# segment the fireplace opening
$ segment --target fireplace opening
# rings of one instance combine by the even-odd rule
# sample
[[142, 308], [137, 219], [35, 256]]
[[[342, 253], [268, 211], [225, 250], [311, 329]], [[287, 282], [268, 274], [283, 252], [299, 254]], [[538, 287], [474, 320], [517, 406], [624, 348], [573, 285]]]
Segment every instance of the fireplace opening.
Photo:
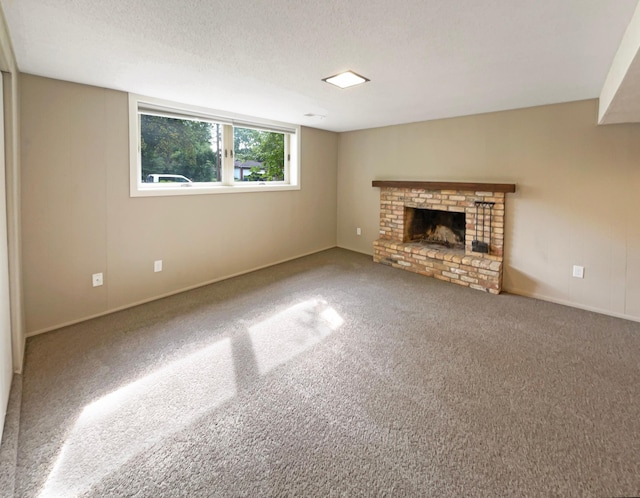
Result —
[[465, 230], [466, 224], [465, 217], [465, 213], [461, 213], [419, 208], [405, 207], [404, 222], [404, 231], [403, 242], [418, 242], [426, 244], [438, 244], [450, 248], [464, 248], [465, 244]]

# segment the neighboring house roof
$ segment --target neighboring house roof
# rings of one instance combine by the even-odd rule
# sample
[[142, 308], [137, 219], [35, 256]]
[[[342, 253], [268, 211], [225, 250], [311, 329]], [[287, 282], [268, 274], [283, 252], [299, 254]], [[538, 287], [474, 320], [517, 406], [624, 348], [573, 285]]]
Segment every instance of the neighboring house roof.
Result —
[[234, 159], [234, 167], [244, 169], [249, 169], [253, 167], [262, 167], [263, 163], [261, 162], [251, 160], [245, 161], [241, 161], [236, 159], [235, 161]]

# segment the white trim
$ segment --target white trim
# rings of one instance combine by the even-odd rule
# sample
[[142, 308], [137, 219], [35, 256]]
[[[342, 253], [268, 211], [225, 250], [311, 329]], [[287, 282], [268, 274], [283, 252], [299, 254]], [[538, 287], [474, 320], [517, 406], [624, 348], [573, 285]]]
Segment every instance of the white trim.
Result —
[[192, 290], [236, 277], [273, 266], [298, 259], [338, 247], [336, 245], [326, 246], [326, 247], [263, 265], [221, 277], [166, 293], [115, 308], [79, 319], [66, 322], [27, 333], [26, 336], [29, 337], [52, 331], [118, 312], [144, 304], [168, 297]]
[[[507, 288], [503, 286], [502, 293], [511, 294], [553, 303], [587, 311], [593, 312], [605, 315], [636, 322], [640, 322], [640, 317], [623, 313], [619, 313], [596, 307], [592, 307], [569, 301], [550, 297], [545, 295], [529, 292], [514, 288]], [[352, 248], [342, 245], [338, 245], [337, 247], [373, 257], [373, 254], [368, 252], [363, 252], [358, 249]]]
[[[336, 245], [331, 245], [320, 249], [308, 252], [302, 254], [231, 274], [190, 286], [125, 305], [75, 320], [66, 322], [27, 333], [25, 337], [31, 337], [63, 328], [138, 306], [144, 304], [192, 290], [273, 266], [291, 261], [332, 249], [337, 248], [348, 250], [369, 256], [373, 256], [369, 253], [365, 253], [358, 250]], [[640, 322], [640, 317], [612, 312], [598, 308], [580, 305], [575, 303], [563, 300], [552, 298], [538, 294], [526, 292], [518, 289], [503, 289], [503, 293], [516, 295], [524, 297], [536, 299], [570, 307], [636, 322]]]
[[[4, 119], [0, 119], [0, 126], [0, 259], [0, 425], [0, 439], [1, 441], [11, 388], [13, 375], [12, 346], [13, 342], [11, 320], [9, 262], [8, 224], [6, 194], [7, 190], [5, 180], [5, 160]], [[4, 117], [4, 97], [0, 103], [0, 116]], [[0, 95], [3, 95], [3, 78], [0, 77]]]
[[292, 125], [286, 126], [271, 124], [273, 125], [262, 125], [255, 121], [246, 121], [235, 119], [233, 119], [231, 123], [235, 127], [251, 129], [260, 131], [277, 132], [288, 134], [293, 134], [298, 133], [298, 128]]
[[13, 349], [14, 372], [21, 375], [23, 369], [25, 346], [25, 322], [23, 302], [22, 261], [21, 211], [20, 207], [21, 197], [20, 164], [21, 166], [20, 145], [19, 90], [19, 73], [17, 69], [10, 74], [11, 84], [11, 115], [10, 120], [11, 138], [11, 157], [6, 161], [7, 187], [7, 207], [9, 238], [10, 280], [12, 331], [14, 340]]
[[[261, 185], [256, 185], [257, 182], [246, 182], [248, 185], [241, 184], [241, 182], [236, 182], [231, 185], [221, 184], [208, 184], [206, 183], [189, 187], [180, 187], [180, 185], [166, 186], [158, 186], [152, 185], [146, 186], [142, 186], [134, 192], [129, 193], [131, 197], [177, 196], [182, 195], [217, 194], [282, 191], [300, 190], [300, 185], [291, 185], [280, 183], [265, 183]], [[233, 176], [233, 170], [231, 170], [231, 176]]]
[[183, 120], [203, 121], [217, 124], [232, 125], [231, 121], [222, 117], [205, 114], [200, 112], [182, 111], [181, 109], [150, 105], [139, 100], [137, 108], [137, 113], [146, 115], [166, 117]]
[[10, 152], [5, 155], [8, 239], [12, 342], [13, 366], [15, 373], [21, 373], [23, 368], [25, 344], [24, 310], [23, 306], [21, 252], [20, 173], [19, 81], [19, 69], [17, 65], [7, 24], [2, 8], [0, 6], [0, 70], [8, 73], [10, 78], [10, 85], [5, 85], [5, 92], [9, 92], [10, 100], [10, 114], [6, 120], [8, 110], [6, 105], [4, 111], [5, 132], [10, 133], [11, 141], [4, 144]]
[[[222, 185], [212, 185], [212, 187], [216, 187], [216, 186], [224, 188], [232, 187], [234, 183], [234, 167], [223, 167], [226, 159], [222, 158], [222, 164], [217, 166], [222, 168], [221, 174]], [[234, 145], [233, 126], [223, 126], [222, 131], [222, 149], [226, 155], [226, 151], [234, 151]], [[230, 164], [234, 165], [234, 159], [233, 155], [230, 159]], [[215, 191], [211, 193], [215, 193]]]
[[129, 94], [129, 98], [135, 100], [138, 108], [144, 111], [156, 111], [162, 115], [174, 116], [179, 119], [196, 119], [243, 127], [268, 131], [274, 131], [288, 133], [299, 133], [299, 126], [288, 123], [272, 120], [263, 119], [245, 115], [174, 102], [135, 94]]
[[[300, 172], [299, 155], [301, 130], [300, 126], [282, 122], [251, 117], [243, 115], [172, 102], [129, 93], [129, 125], [130, 197], [146, 197], [188, 195], [262, 192], [300, 190]], [[222, 182], [195, 183], [188, 186], [165, 184], [159, 185], [145, 184], [140, 181], [141, 174], [140, 113], [168, 116], [183, 119], [201, 120], [224, 125], [222, 149], [233, 150], [233, 139], [232, 126], [243, 127], [282, 133], [287, 137], [285, 151], [285, 181], [275, 182], [234, 182], [233, 156], [222, 162]], [[296, 140], [290, 140], [291, 135], [296, 136]]]
[[365, 255], [373, 257], [374, 256], [373, 251], [369, 252], [363, 251], [362, 249], [358, 248], [349, 247], [345, 245], [338, 245], [337, 247], [354, 252]]
[[507, 289], [503, 287], [503, 292], [506, 293], [553, 303], [586, 311], [593, 312], [604, 315], [636, 322], [640, 322], [640, 317], [623, 313], [619, 313], [604, 309], [585, 305], [536, 293], [529, 292], [514, 288]]

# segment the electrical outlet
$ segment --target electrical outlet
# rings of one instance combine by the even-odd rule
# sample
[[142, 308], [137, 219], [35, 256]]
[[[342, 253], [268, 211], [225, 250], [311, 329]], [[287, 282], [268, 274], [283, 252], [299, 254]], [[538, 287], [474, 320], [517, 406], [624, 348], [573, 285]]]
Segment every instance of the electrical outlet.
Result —
[[95, 273], [97, 274], [92, 274], [92, 283], [93, 287], [103, 286], [103, 273]]
[[359, 227], [357, 228], [356, 229], [356, 234], [357, 236], [361, 236], [362, 234], [361, 228]]
[[582, 266], [574, 265], [573, 268], [573, 277], [578, 278], [584, 278], [584, 267]]
[[161, 272], [163, 267], [162, 266], [162, 260], [157, 260], [155, 261], [154, 262], [154, 272]]

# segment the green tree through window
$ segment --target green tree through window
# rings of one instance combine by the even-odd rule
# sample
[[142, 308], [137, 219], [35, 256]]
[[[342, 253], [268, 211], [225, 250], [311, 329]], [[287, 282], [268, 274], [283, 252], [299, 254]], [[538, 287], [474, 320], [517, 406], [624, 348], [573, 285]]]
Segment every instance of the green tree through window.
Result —
[[235, 127], [234, 130], [234, 157], [241, 162], [254, 161], [261, 163], [261, 166], [256, 166], [251, 168], [251, 172], [243, 178], [246, 181], [284, 181], [284, 165], [285, 145], [284, 134], [282, 133]]
[[142, 181], [150, 174], [171, 174], [182, 175], [196, 182], [211, 182], [220, 181], [219, 155], [221, 134], [221, 125], [208, 122], [178, 119], [166, 117], [141, 114], [141, 157]]

